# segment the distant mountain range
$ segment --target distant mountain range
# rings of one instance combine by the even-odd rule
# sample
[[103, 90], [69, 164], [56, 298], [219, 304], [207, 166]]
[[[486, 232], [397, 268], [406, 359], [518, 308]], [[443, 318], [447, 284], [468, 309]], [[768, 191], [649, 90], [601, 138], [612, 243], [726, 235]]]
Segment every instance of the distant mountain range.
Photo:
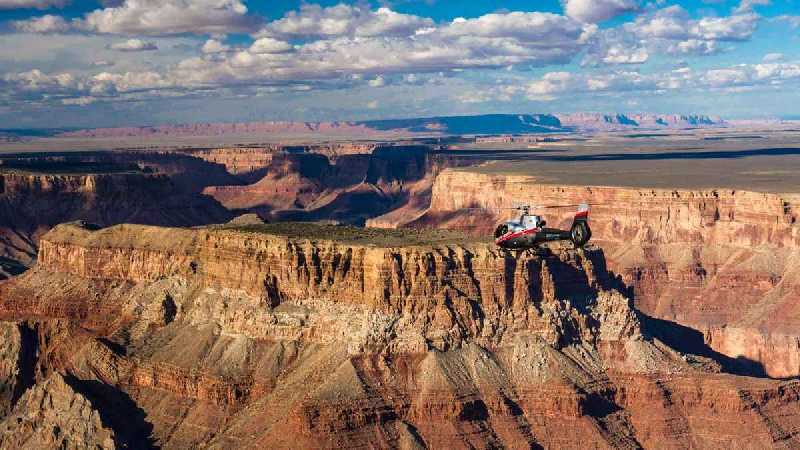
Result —
[[421, 134], [478, 135], [571, 132], [588, 132], [639, 129], [683, 129], [727, 126], [726, 122], [719, 118], [700, 115], [610, 114], [588, 113], [569, 114], [495, 114], [464, 116], [453, 116], [345, 122], [264, 122], [242, 123], [215, 123], [91, 129], [63, 132], [58, 136], [69, 137], [114, 137], [169, 136], [215, 136], [227, 134], [276, 134], [280, 133], [303, 134], [330, 134], [358, 136], [384, 135], [388, 133], [407, 134]]
[[727, 126], [726, 122], [720, 118], [701, 115], [670, 115], [648, 114], [633, 114], [629, 115], [621, 114], [575, 113], [571, 114], [556, 114], [563, 127], [569, 127], [581, 131], [607, 131], [633, 129], [682, 129], [716, 127]]

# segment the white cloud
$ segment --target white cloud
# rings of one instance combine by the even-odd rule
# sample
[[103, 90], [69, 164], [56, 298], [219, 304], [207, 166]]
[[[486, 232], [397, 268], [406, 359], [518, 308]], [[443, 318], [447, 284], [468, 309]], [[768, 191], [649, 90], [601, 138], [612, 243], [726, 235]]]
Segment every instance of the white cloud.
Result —
[[696, 21], [692, 21], [689, 30], [690, 36], [706, 40], [737, 41], [743, 41], [749, 39], [754, 32], [758, 23], [759, 16], [751, 13], [718, 18], [703, 18]]
[[[225, 20], [250, 22], [243, 0], [126, 0], [70, 24], [54, 15], [53, 25], [43, 25], [38, 30], [92, 30], [98, 33], [123, 33], [141, 31], [141, 36], [109, 45], [110, 36], [74, 32], [58, 39], [94, 39], [104, 50], [94, 54], [78, 69], [68, 65], [71, 79], [65, 73], [15, 72], [3, 78], [3, 89], [21, 98], [57, 102], [70, 98], [77, 102], [187, 95], [208, 95], [212, 92], [240, 92], [244, 89], [285, 92], [333, 87], [343, 89], [387, 86], [370, 93], [379, 96], [410, 85], [428, 88], [435, 77], [448, 92], [446, 80], [466, 80], [459, 72], [472, 69], [504, 69], [500, 78], [520, 77], [518, 84], [501, 84], [484, 92], [450, 92], [450, 97], [464, 103], [520, 99], [550, 101], [575, 93], [601, 94], [632, 91], [660, 92], [677, 89], [748, 89], [792, 81], [793, 65], [771, 64], [779, 61], [768, 59], [758, 66], [732, 67], [696, 73], [688, 69], [649, 75], [618, 67], [616, 71], [597, 73], [554, 70], [532, 81], [527, 68], [565, 64], [586, 53], [585, 65], [618, 65], [643, 64], [659, 53], [705, 55], [725, 50], [724, 43], [750, 39], [759, 17], [751, 12], [718, 18], [695, 18], [679, 7], [651, 9], [624, 26], [605, 28], [557, 14], [520, 12], [497, 13], [435, 24], [432, 20], [397, 13], [385, 8], [374, 10], [343, 5], [327, 8], [310, 5], [266, 25], [249, 44], [225, 45]], [[141, 54], [115, 55], [107, 49], [134, 51], [154, 48], [156, 41], [163, 50], [148, 56], [159, 61], [143, 71]], [[212, 34], [205, 42], [192, 37], [144, 38], [149, 35], [178, 33], [182, 30]], [[92, 62], [102, 59], [119, 61], [113, 70], [97, 74]], [[189, 19], [211, 5], [219, 6], [202, 19], [189, 26]], [[88, 18], [109, 10], [113, 20], [98, 20], [90, 27]], [[53, 39], [49, 37], [18, 34], [19, 39]], [[149, 5], [160, 14], [152, 17], [142, 5]], [[170, 13], [179, 4], [184, 7], [181, 15]], [[35, 67], [40, 57], [19, 68]], [[65, 44], [55, 50], [69, 50], [72, 46]]]
[[708, 17], [693, 19], [686, 10], [676, 5], [660, 9], [653, 10], [620, 27], [601, 30], [592, 42], [583, 63], [594, 65], [601, 64], [636, 63], [646, 61], [645, 55], [664, 53], [672, 55], [711, 55], [726, 50], [724, 43], [745, 41], [751, 39], [761, 17], [753, 13], [743, 13], [725, 17]]
[[511, 38], [526, 42], [538, 42], [542, 47], [561, 41], [566, 37], [576, 41], [582, 38], [585, 33], [591, 34], [594, 30], [594, 26], [588, 28], [577, 22], [566, 17], [554, 14], [534, 12], [511, 12], [490, 14], [471, 19], [458, 18], [438, 31], [444, 36], [496, 38]]
[[788, 23], [791, 27], [796, 28], [800, 28], [800, 16], [788, 15], [781, 15], [772, 19], [773, 21], [784, 22]]
[[618, 71], [594, 74], [588, 73], [550, 72], [535, 80], [501, 85], [481, 90], [474, 90], [457, 98], [460, 102], [473, 103], [495, 101], [508, 101], [523, 96], [529, 100], [550, 102], [564, 98], [575, 98], [581, 95], [604, 95], [621, 96], [627, 93], [661, 94], [671, 91], [680, 91], [684, 93], [696, 91], [705, 95], [713, 91], [736, 93], [779, 87], [790, 82], [800, 84], [800, 63], [765, 63], [761, 64], [740, 65], [703, 71], [694, 71], [688, 68], [682, 68], [667, 72], [644, 74], [634, 71]]
[[148, 51], [157, 50], [158, 46], [153, 42], [145, 41], [138, 39], [129, 39], [129, 40], [112, 44], [110, 45], [110, 49], [119, 51], [128, 52]]
[[111, 6], [89, 12], [82, 18], [74, 19], [69, 22], [59, 16], [46, 16], [15, 22], [15, 27], [23, 31], [44, 33], [73, 31], [108, 34], [159, 36], [183, 34], [225, 34], [233, 32], [250, 32], [255, 30], [259, 21], [255, 16], [248, 15], [248, 10], [242, 0], [126, 0], [112, 3]]
[[582, 22], [591, 23], [598, 23], [626, 13], [635, 11], [639, 9], [639, 4], [637, 0], [563, 0], [564, 11], [566, 15]]
[[12, 23], [13, 28], [19, 31], [29, 33], [63, 33], [71, 30], [71, 25], [63, 17], [48, 14], [26, 20], [16, 21]]
[[377, 77], [373, 79], [368, 82], [369, 86], [374, 87], [381, 87], [385, 85], [386, 83], [385, 79], [381, 76], [377, 76]]
[[625, 25], [624, 29], [644, 39], [688, 40], [692, 39], [710, 41], [741, 41], [749, 39], [754, 32], [760, 17], [751, 13], [733, 15], [726, 17], [706, 17], [695, 20], [690, 18], [688, 12], [678, 5], [658, 10], [651, 14], [639, 17], [633, 22]]
[[45, 9], [53, 7], [62, 7], [69, 1], [65, 0], [0, 0], [0, 10], [7, 9], [20, 9], [24, 8]]
[[688, 39], [688, 40], [669, 43], [666, 48], [666, 52], [670, 54], [684, 54], [707, 55], [718, 53], [720, 50], [717, 41], [712, 41], [693, 39]]
[[118, 34], [161, 35], [188, 33], [200, 34], [215, 33], [246, 32], [252, 30], [254, 19], [247, 15], [248, 9], [241, 0], [126, 0], [118, 6], [99, 9], [87, 14], [81, 22], [81, 28], [92, 32]]
[[735, 10], [736, 14], [737, 13], [751, 12], [755, 6], [766, 6], [771, 4], [771, 0], [742, 0], [739, 6]]
[[[596, 30], [595, 26], [582, 24], [566, 17], [542, 13], [519, 13], [491, 14], [473, 19], [459, 19], [405, 36], [411, 29], [395, 36], [396, 27], [387, 36], [362, 36], [363, 25], [371, 21], [361, 18], [346, 25], [320, 24], [326, 22], [316, 14], [330, 13], [337, 17], [344, 11], [350, 13], [358, 9], [340, 7], [330, 8], [306, 6], [301, 12], [308, 16], [310, 11], [317, 22], [313, 29], [323, 29], [325, 34], [341, 33], [345, 35], [333, 37], [313, 36], [296, 45], [268, 36], [259, 38], [248, 48], [211, 57], [190, 58], [179, 63], [172, 72], [173, 76], [186, 82], [204, 85], [226, 83], [246, 84], [281, 83], [352, 79], [353, 75], [363, 76], [374, 84], [378, 78], [394, 74], [444, 72], [474, 68], [494, 68], [514, 65], [535, 66], [567, 62], [580, 52], [588, 39]], [[282, 19], [267, 26], [274, 31], [280, 28], [284, 37], [290, 28]], [[300, 13], [286, 15], [293, 23], [304, 24]], [[291, 27], [292, 33], [301, 32], [299, 26]]]
[[602, 59], [603, 62], [607, 64], [640, 64], [645, 62], [650, 58], [647, 49], [641, 47], [637, 48], [633, 48], [622, 45], [612, 45], [607, 50]]
[[259, 32], [258, 36], [268, 36], [285, 38], [308, 37], [322, 37], [359, 36], [363, 37], [384, 36], [408, 36], [413, 34], [421, 28], [433, 26], [433, 20], [426, 18], [398, 13], [386, 8], [380, 8], [374, 11], [366, 8], [344, 4], [324, 8], [315, 4], [303, 4], [298, 12], [292, 11], [282, 18], [268, 24]]
[[523, 89], [528, 99], [532, 100], [549, 101], [555, 99], [557, 95], [574, 89], [577, 82], [577, 76], [568, 72], [552, 72], [546, 74], [539, 80], [530, 83]]
[[785, 55], [781, 53], [767, 53], [763, 58], [763, 62], [768, 63], [777, 62], [782, 61], [785, 57]]
[[215, 39], [208, 39], [204, 44], [201, 49], [202, 53], [207, 54], [222, 53], [230, 50], [230, 47]]
[[289, 43], [268, 37], [263, 37], [256, 40], [249, 48], [249, 52], [256, 54], [284, 53], [292, 50], [292, 47]]

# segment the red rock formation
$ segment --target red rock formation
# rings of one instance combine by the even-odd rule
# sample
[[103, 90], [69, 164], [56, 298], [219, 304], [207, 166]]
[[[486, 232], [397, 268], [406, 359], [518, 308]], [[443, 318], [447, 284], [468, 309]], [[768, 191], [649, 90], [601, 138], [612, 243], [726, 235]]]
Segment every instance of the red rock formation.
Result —
[[[229, 228], [180, 230], [126, 225], [95, 231], [64, 224], [43, 238], [37, 268], [0, 286], [0, 314], [40, 321], [53, 314], [70, 326], [59, 339], [47, 338], [49, 358], [37, 363], [67, 373], [79, 390], [91, 393], [100, 389], [118, 402], [113, 409], [97, 401], [100, 414], [121, 410], [140, 434], [152, 426], [152, 438], [164, 448], [211, 447], [430, 447], [439, 448], [496, 447], [621, 448], [678, 446], [766, 448], [798, 445], [793, 431], [800, 422], [798, 383], [722, 375], [714, 362], [701, 356], [679, 353], [654, 337], [606, 272], [602, 252], [555, 249], [553, 257], [512, 257], [482, 243], [397, 246], [312, 237], [304, 239]], [[70, 301], [91, 306], [82, 310], [49, 308]], [[112, 421], [115, 436], [132, 432]], [[33, 302], [25, 302], [33, 290], [39, 292]]]
[[361, 153], [367, 149], [360, 145], [352, 148], [340, 145], [324, 147], [318, 146], [308, 148], [308, 152], [275, 154], [263, 178], [251, 185], [210, 187], [203, 191], [230, 209], [248, 209], [270, 219], [313, 220], [329, 219], [359, 224], [393, 210], [404, 214], [424, 203], [435, 175], [443, 167], [460, 163], [428, 154], [429, 148], [421, 146], [394, 146], [378, 147], [370, 153]]
[[23, 271], [32, 264], [36, 256], [38, 238], [56, 224], [77, 220], [82, 220], [103, 226], [126, 222], [179, 226], [224, 222], [232, 218], [232, 214], [214, 200], [202, 195], [200, 191], [209, 184], [241, 183], [225, 171], [223, 166], [211, 164], [186, 155], [149, 152], [92, 152], [83, 153], [9, 155], [0, 158], [0, 234], [0, 277], [4, 278]]
[[[590, 217], [595, 241], [605, 249], [610, 269], [623, 276], [624, 281], [634, 288], [637, 308], [655, 317], [679, 322], [704, 332], [713, 348], [731, 357], [743, 357], [762, 364], [768, 374], [781, 377], [800, 374], [796, 327], [800, 314], [795, 306], [800, 295], [800, 280], [794, 266], [800, 244], [800, 231], [791, 196], [731, 190], [712, 190], [696, 191], [547, 185], [525, 176], [484, 175], [463, 171], [444, 171], [434, 185], [430, 209], [415, 225], [448, 227], [488, 235], [501, 217], [491, 208], [506, 207], [514, 200], [546, 205], [571, 204], [587, 201], [595, 204]], [[572, 210], [566, 210], [562, 216], [547, 217], [552, 224], [567, 226]], [[466, 207], [487, 208], [481, 213], [460, 211]]]

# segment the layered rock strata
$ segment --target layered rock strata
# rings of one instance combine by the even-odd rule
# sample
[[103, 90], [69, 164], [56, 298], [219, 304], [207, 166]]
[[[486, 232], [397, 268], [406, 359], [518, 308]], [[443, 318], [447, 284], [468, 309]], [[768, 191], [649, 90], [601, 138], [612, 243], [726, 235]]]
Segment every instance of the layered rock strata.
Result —
[[[760, 370], [772, 376], [782, 377], [800, 374], [800, 348], [796, 326], [800, 317], [795, 305], [800, 297], [800, 272], [795, 268], [800, 246], [800, 231], [794, 196], [721, 189], [696, 191], [548, 185], [526, 176], [487, 175], [464, 171], [444, 171], [434, 183], [430, 208], [414, 225], [453, 228], [488, 235], [496, 223], [505, 218], [496, 208], [508, 207], [511, 199], [546, 205], [592, 203], [591, 222], [595, 242], [604, 247], [610, 269], [622, 276], [625, 282], [634, 289], [636, 306], [649, 315], [687, 325], [703, 332], [713, 348], [729, 356], [745, 358], [761, 366]], [[550, 212], [547, 219], [554, 225], [569, 226], [571, 208], [561, 214]], [[462, 208], [477, 208], [468, 212]]]
[[230, 209], [247, 209], [272, 220], [332, 220], [361, 225], [373, 218], [392, 211], [396, 214], [410, 214], [414, 217], [422, 212], [422, 207], [429, 204], [431, 186], [436, 175], [442, 168], [462, 164], [455, 160], [439, 155], [430, 154], [430, 148], [425, 146], [380, 146], [370, 153], [364, 153], [357, 147], [351, 149], [341, 146], [315, 147], [298, 152], [286, 152], [274, 155], [262, 178], [247, 186], [212, 186], [203, 191]]
[[[134, 435], [165, 448], [341, 447], [424, 448], [558, 447], [563, 448], [656, 448], [668, 441], [682, 447], [749, 446], [753, 448], [793, 446], [800, 416], [798, 383], [738, 377], [719, 372], [721, 359], [676, 351], [657, 337], [678, 331], [663, 323], [657, 334], [634, 310], [623, 286], [606, 272], [603, 251], [554, 248], [548, 257], [504, 254], [488, 244], [455, 240], [386, 245], [404, 236], [392, 231], [365, 241], [325, 227], [302, 238], [280, 233], [276, 227], [214, 228], [184, 230], [124, 225], [93, 231], [74, 225], [60, 225], [42, 239], [38, 267], [0, 287], [0, 318], [39, 324], [42, 347], [34, 364], [39, 384], [52, 372], [63, 373], [79, 391], [96, 400], [96, 407], [118, 442], [131, 442]], [[119, 422], [110, 411], [125, 415], [128, 420]]]

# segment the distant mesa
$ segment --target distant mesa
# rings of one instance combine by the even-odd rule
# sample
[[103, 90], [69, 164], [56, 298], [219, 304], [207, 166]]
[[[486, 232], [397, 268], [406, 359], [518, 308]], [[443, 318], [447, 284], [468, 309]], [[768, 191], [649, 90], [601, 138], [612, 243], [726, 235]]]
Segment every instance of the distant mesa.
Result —
[[699, 115], [683, 115], [572, 113], [568, 114], [492, 114], [461, 116], [444, 116], [347, 122], [291, 122], [281, 121], [238, 123], [209, 123], [90, 129], [63, 132], [57, 135], [63, 137], [100, 138], [178, 136], [217, 136], [231, 134], [339, 134], [351, 136], [375, 136], [389, 134], [462, 135], [586, 132], [638, 129], [683, 129], [728, 126], [722, 118]]
[[620, 114], [574, 113], [572, 114], [556, 114], [563, 126], [582, 131], [613, 131], [635, 129], [680, 129], [722, 127], [730, 125], [720, 118], [703, 115], [680, 115], [634, 114], [630, 115]]

